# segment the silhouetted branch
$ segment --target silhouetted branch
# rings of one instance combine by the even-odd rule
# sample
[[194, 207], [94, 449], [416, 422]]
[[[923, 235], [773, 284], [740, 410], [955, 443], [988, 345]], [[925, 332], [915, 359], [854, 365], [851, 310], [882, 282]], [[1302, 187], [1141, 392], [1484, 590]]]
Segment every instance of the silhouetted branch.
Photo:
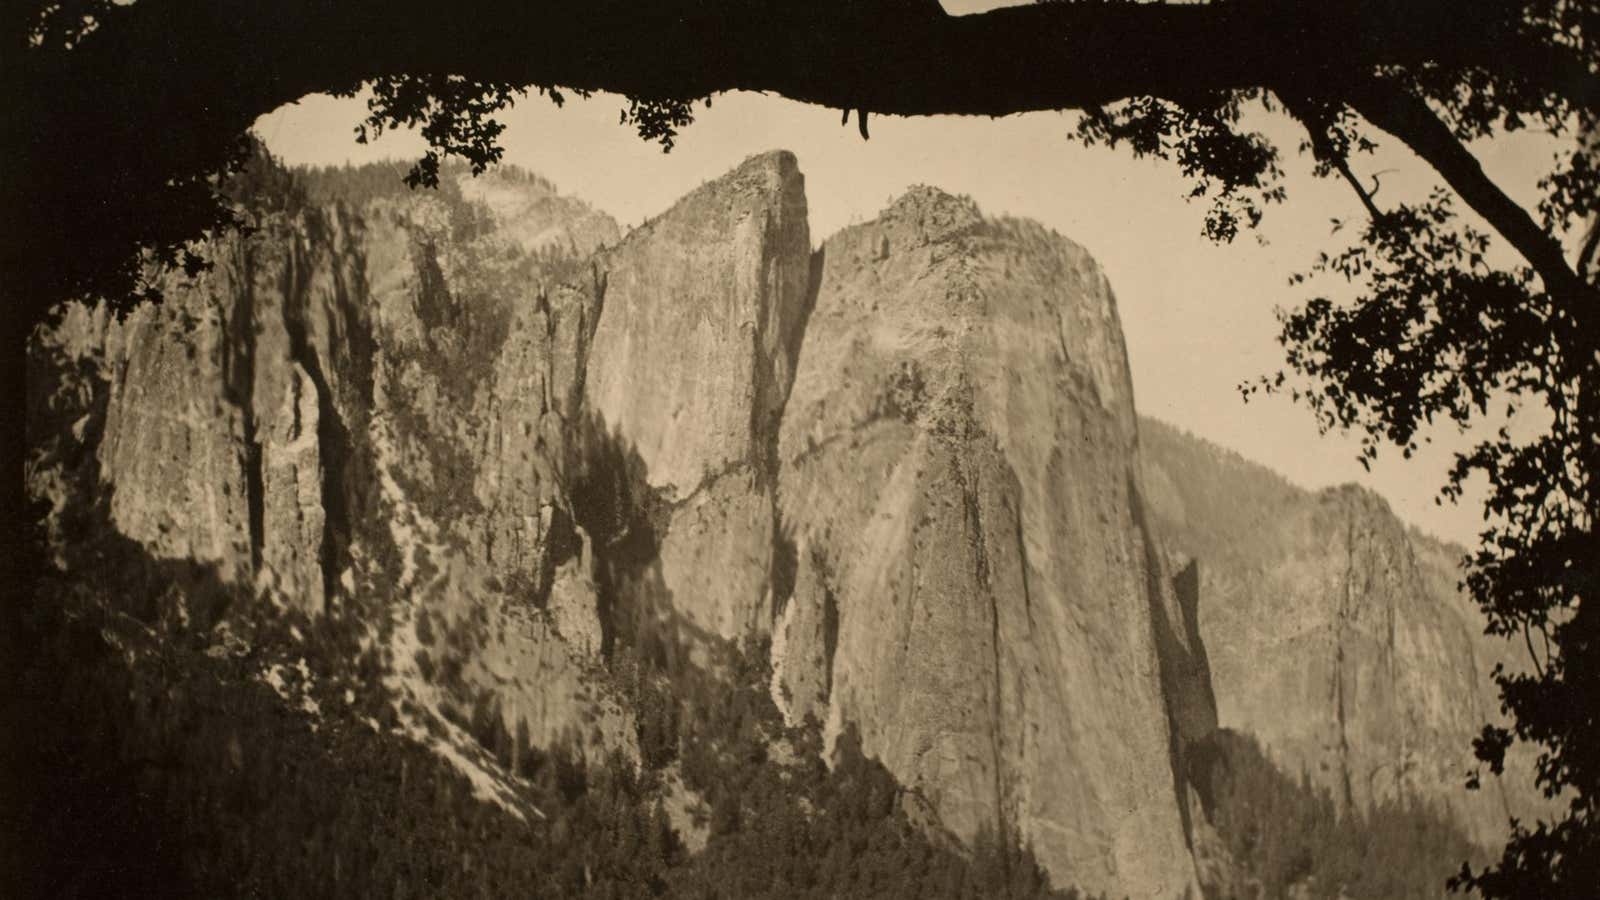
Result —
[[1531, 264], [1550, 292], [1576, 297], [1588, 289], [1567, 260], [1558, 240], [1540, 227], [1531, 216], [1486, 175], [1478, 161], [1424, 101], [1392, 85], [1372, 81], [1344, 93], [1351, 107], [1375, 126], [1395, 136], [1433, 167], [1449, 186], [1513, 246]]
[[1544, 667], [1541, 663], [1532, 643], [1530, 631], [1527, 622], [1522, 622], [1522, 634], [1527, 652], [1537, 675], [1542, 679], [1545, 677]]
[[[1305, 95], [1343, 99], [1347, 86], [1366, 84], [1384, 67], [1514, 70], [1584, 104], [1600, 96], [1593, 74], [1556, 44], [1507, 39], [1505, 25], [1521, 7], [1511, 0], [1463, 4], [1421, 0], [1405, 4], [1233, 2], [1194, 3], [1062, 3], [1008, 7], [970, 16], [946, 16], [931, 2], [794, 3], [789, 0], [598, 0], [574, 5], [535, 0], [467, 0], [445, 5], [404, 0], [290, 0], [267, 5], [249, 0], [142, 0], [105, 12], [106, 20], [73, 49], [0, 53], [8, 125], [0, 137], [9, 172], [0, 187], [0, 205], [36, 231], [32, 247], [5, 247], [4, 267], [38, 277], [15, 288], [20, 303], [73, 287], [47, 273], [72, 271], [99, 250], [154, 240], [133, 224], [107, 221], [107, 199], [153, 195], [171, 182], [222, 169], [243, 132], [262, 114], [312, 93], [353, 91], [365, 82], [383, 77], [456, 78], [497, 90], [528, 86], [615, 92], [645, 102], [687, 101], [733, 90], [764, 91], [831, 108], [856, 111], [864, 138], [867, 115], [1002, 115], [1033, 110], [1087, 109], [1134, 97], [1180, 98], [1236, 89], [1292, 87]], [[1421, 151], [1558, 289], [1572, 270], [1553, 264], [1531, 218], [1490, 201], [1505, 195], [1465, 169], [1465, 150], [1438, 120], [1423, 129], [1376, 89], [1360, 104], [1371, 120]]]
[[1382, 219], [1383, 213], [1375, 204], [1373, 197], [1374, 192], [1367, 191], [1349, 166], [1347, 156], [1341, 155], [1332, 160], [1332, 164], [1349, 184], [1358, 196], [1373, 220]]

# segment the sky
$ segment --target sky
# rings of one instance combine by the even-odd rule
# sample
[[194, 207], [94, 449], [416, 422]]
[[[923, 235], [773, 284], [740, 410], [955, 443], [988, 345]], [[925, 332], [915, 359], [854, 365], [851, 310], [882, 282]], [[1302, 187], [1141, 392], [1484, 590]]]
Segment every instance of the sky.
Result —
[[[779, 148], [794, 151], [804, 175], [814, 245], [849, 223], [870, 220], [910, 185], [927, 184], [972, 197], [986, 214], [1035, 218], [1090, 250], [1110, 279], [1125, 332], [1138, 409], [1265, 464], [1308, 489], [1355, 481], [1380, 492], [1403, 519], [1431, 535], [1472, 545], [1483, 523], [1472, 493], [1458, 506], [1434, 504], [1454, 451], [1468, 447], [1472, 437], [1443, 426], [1429, 433], [1434, 442], [1408, 461], [1387, 450], [1367, 473], [1358, 462], [1355, 436], [1319, 436], [1310, 412], [1280, 396], [1241, 401], [1238, 384], [1283, 367], [1274, 308], [1295, 306], [1309, 295], [1287, 284], [1291, 274], [1306, 270], [1318, 252], [1344, 246], [1331, 232], [1330, 219], [1360, 220], [1362, 208], [1347, 184], [1311, 177], [1309, 160], [1296, 154], [1303, 134], [1288, 119], [1252, 112], [1246, 123], [1272, 136], [1284, 154], [1288, 203], [1270, 208], [1260, 231], [1219, 247], [1201, 235], [1206, 204], [1184, 200], [1189, 186], [1174, 165], [1072, 142], [1070, 113], [1035, 113], [994, 119], [974, 117], [872, 118], [870, 140], [862, 141], [853, 122], [841, 128], [839, 113], [762, 94], [718, 95], [666, 154], [617, 122], [625, 101], [607, 94], [559, 107], [532, 94], [503, 116], [505, 161], [538, 173], [619, 220], [625, 230], [663, 211], [689, 190], [728, 171], [751, 154]], [[389, 134], [368, 146], [354, 143], [353, 130], [365, 111], [363, 100], [311, 96], [260, 118], [255, 130], [285, 163], [321, 165], [395, 158], [398, 176], [422, 150], [415, 133]], [[1547, 135], [1525, 133], [1472, 146], [1487, 171], [1516, 199], [1530, 207], [1560, 145]], [[1422, 195], [1436, 183], [1426, 165], [1387, 140], [1377, 156], [1357, 166], [1364, 174], [1383, 173], [1379, 204]], [[952, 12], [965, 12], [976, 0], [945, 0]]]

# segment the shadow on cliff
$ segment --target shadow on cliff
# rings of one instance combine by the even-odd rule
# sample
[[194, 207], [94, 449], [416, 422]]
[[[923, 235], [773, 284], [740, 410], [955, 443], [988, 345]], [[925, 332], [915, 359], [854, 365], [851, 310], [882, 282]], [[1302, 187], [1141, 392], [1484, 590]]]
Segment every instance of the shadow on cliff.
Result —
[[528, 846], [520, 823], [474, 797], [470, 784], [425, 747], [395, 734], [396, 712], [382, 681], [383, 665], [365, 627], [377, 611], [351, 597], [335, 611], [314, 618], [260, 598], [247, 573], [230, 580], [213, 563], [161, 558], [118, 531], [109, 514], [115, 486], [102, 480], [92, 440], [53, 448], [61, 506], [52, 521], [48, 502], [30, 509], [34, 577], [0, 609], [0, 723], [0, 882], [7, 897], [391, 896], [394, 884], [415, 884], [419, 854], [440, 851], [459, 870], [465, 832], [475, 836], [466, 846]]
[[[375, 680], [352, 703], [346, 680], [329, 671], [357, 654], [355, 642], [330, 633], [338, 624], [242, 603], [228, 619], [228, 636], [160, 613], [185, 591], [209, 593], [219, 601], [250, 601], [245, 589], [223, 583], [210, 566], [151, 558], [134, 542], [102, 531], [95, 555], [74, 553], [65, 568], [46, 566], [30, 592], [5, 605], [0, 664], [8, 689], [1, 694], [0, 776], [0, 882], [7, 897], [283, 897], [512, 896], [537, 883], [541, 896], [581, 896], [592, 868], [617, 878], [634, 874], [602, 837], [622, 829], [636, 836], [657, 825], [657, 846], [672, 847], [643, 803], [633, 770], [615, 765], [588, 767], [558, 751], [545, 755], [534, 790], [556, 824], [526, 820], [482, 800], [465, 777], [426, 746], [396, 732], [396, 714]], [[297, 661], [307, 661], [315, 678], [296, 676]], [[34, 550], [49, 549], [36, 531]]]
[[1255, 737], [1223, 727], [1186, 747], [1187, 778], [1199, 799], [1200, 813], [1213, 830], [1205, 847], [1212, 862], [1208, 895], [1283, 897], [1312, 896], [1366, 898], [1445, 896], [1445, 882], [1467, 860], [1477, 867], [1488, 861], [1444, 811], [1415, 796], [1381, 801], [1369, 809], [1342, 810], [1331, 789], [1317, 786], [1303, 769], [1298, 775], [1282, 770]]
[[[31, 568], [0, 609], [0, 675], [8, 689], [0, 694], [0, 876], [10, 897], [215, 896], [193, 879], [195, 858], [227, 840], [242, 840], [253, 800], [240, 761], [243, 746], [267, 755], [275, 740], [249, 740], [250, 731], [276, 739], [290, 725], [278, 696], [258, 676], [294, 628], [294, 652], [310, 659], [342, 657], [360, 667], [354, 632], [335, 623], [316, 629], [297, 612], [262, 615], [247, 574], [230, 582], [215, 563], [157, 556], [119, 531], [110, 514], [115, 485], [103, 479], [98, 454], [109, 390], [96, 366], [38, 346], [30, 359], [29, 437], [33, 440], [29, 490], [49, 496], [10, 514], [19, 517]], [[225, 837], [196, 833], [221, 822], [241, 825], [240, 835]]]
[[[1145, 589], [1156, 646], [1160, 678], [1169, 727], [1169, 760], [1175, 797], [1187, 843], [1194, 850], [1196, 825], [1188, 802], [1190, 769], [1185, 759], [1191, 745], [1208, 737], [1217, 729], [1217, 708], [1208, 659], [1198, 626], [1199, 575], [1197, 561], [1192, 561], [1166, 585], [1160, 577], [1165, 571], [1158, 536], [1147, 521], [1144, 499], [1133, 475], [1126, 480], [1129, 507], [1144, 548]], [[1167, 596], [1174, 596], [1175, 604], [1163, 602]]]
[[570, 488], [576, 523], [588, 534], [592, 546], [604, 658], [613, 662], [623, 653], [632, 655], [651, 669], [675, 677], [695, 662], [699, 650], [710, 651], [705, 658], [715, 659], [736, 648], [734, 643], [695, 625], [679, 612], [661, 571], [660, 550], [670, 527], [672, 506], [661, 491], [650, 486], [647, 467], [635, 444], [618, 430], [609, 428], [602, 415], [589, 411], [577, 423]]
[[[109, 493], [86, 511], [68, 516], [58, 526], [67, 548], [64, 566], [52, 565], [43, 520], [49, 504], [38, 503], [27, 513], [35, 524], [29, 551], [40, 564], [5, 607], [5, 635], [0, 648], [0, 674], [8, 688], [0, 697], [4, 736], [0, 741], [0, 877], [18, 897], [189, 896], [183, 877], [186, 825], [168, 801], [174, 779], [184, 777], [183, 746], [197, 736], [172, 731], [173, 708], [183, 706], [181, 676], [163, 667], [171, 655], [158, 645], [169, 638], [196, 644], [244, 592], [219, 578], [216, 567], [191, 561], [154, 559], [139, 544], [117, 534], [108, 519]], [[127, 661], [146, 653], [151, 665], [135, 666]]]
[[[313, 293], [309, 280], [312, 263], [297, 258], [304, 248], [295, 243], [296, 263], [286, 268], [282, 315], [291, 359], [303, 369], [315, 388], [318, 407], [317, 436], [318, 460], [321, 471], [321, 503], [326, 519], [319, 555], [325, 597], [336, 594], [340, 575], [351, 562], [350, 549], [363, 522], [369, 521], [373, 513], [372, 498], [356, 486], [375, 481], [375, 465], [370, 452], [355, 436], [365, 430], [365, 422], [347, 423], [340, 408], [372, 409], [375, 395], [374, 362], [378, 355], [378, 343], [368, 316], [350, 315], [341, 320], [343, 327], [332, 340], [345, 350], [327, 362], [337, 371], [330, 373], [313, 344], [306, 323], [312, 312], [305, 307]], [[335, 247], [347, 257], [328, 266], [339, 309], [355, 310], [372, 303], [370, 286], [365, 282], [366, 260], [360, 241], [338, 242], [336, 232], [359, 232], [366, 223], [342, 203], [329, 210], [306, 209], [302, 219], [310, 233], [308, 247]], [[338, 403], [330, 374], [347, 385], [357, 403]], [[339, 219], [337, 228], [327, 221], [328, 215]]]

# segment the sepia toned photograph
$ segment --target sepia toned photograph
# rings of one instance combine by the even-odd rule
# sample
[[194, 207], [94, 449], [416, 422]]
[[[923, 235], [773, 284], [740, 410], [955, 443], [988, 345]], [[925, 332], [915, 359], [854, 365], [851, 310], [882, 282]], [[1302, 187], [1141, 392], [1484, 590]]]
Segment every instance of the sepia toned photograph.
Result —
[[0, 439], [6, 466], [0, 520], [0, 898], [902, 900], [1597, 900], [1600, 884], [1600, 0], [454, 0], [0, 0]]

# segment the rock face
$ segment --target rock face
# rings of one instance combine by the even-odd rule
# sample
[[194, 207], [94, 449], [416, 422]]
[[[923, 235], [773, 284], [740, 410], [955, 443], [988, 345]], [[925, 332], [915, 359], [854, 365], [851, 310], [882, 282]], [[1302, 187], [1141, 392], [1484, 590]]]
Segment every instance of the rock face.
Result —
[[[656, 638], [692, 650], [771, 636], [777, 693], [789, 716], [824, 721], [829, 741], [850, 727], [907, 787], [918, 820], [967, 838], [1002, 831], [1027, 841], [1058, 883], [1121, 895], [1177, 897], [1196, 883], [1179, 788], [1182, 736], [1215, 720], [1204, 688], [1204, 662], [1145, 518], [1130, 381], [1113, 299], [1103, 276], [1082, 250], [1032, 224], [984, 220], [970, 203], [922, 188], [812, 253], [802, 175], [790, 153], [758, 155], [620, 241], [609, 221], [526, 175], [464, 183], [443, 197], [383, 197], [271, 215], [257, 235], [228, 242], [214, 271], [122, 325], [80, 310], [40, 342], [41, 370], [59, 375], [35, 419], [65, 443], [43, 456], [34, 481], [46, 489], [77, 438], [93, 453], [112, 528], [161, 555], [215, 565], [224, 579], [312, 611], [351, 605], [381, 610], [393, 692], [416, 708], [475, 713], [487, 703], [530, 740], [630, 752], [630, 714], [603, 690], [606, 654]], [[80, 385], [63, 357], [94, 370]]]
[[[235, 322], [250, 322], [250, 309], [228, 308], [225, 304], [196, 303], [194, 326], [169, 311], [143, 308], [106, 331], [110, 392], [99, 453], [100, 463], [114, 489], [110, 494], [109, 517], [120, 531], [147, 546], [155, 557], [215, 563], [227, 575], [252, 573], [252, 553], [259, 541], [252, 532], [250, 463], [258, 451], [246, 437], [246, 411], [236, 399], [252, 390], [248, 382], [240, 386], [229, 369]], [[208, 281], [225, 282], [229, 274], [225, 269]]]
[[1164, 692], [1157, 622], [1171, 610], [1157, 546], [1144, 523], [1131, 384], [1112, 295], [1103, 275], [1083, 250], [1031, 223], [984, 220], [969, 201], [917, 188], [868, 224], [848, 229], [822, 246], [820, 283], [779, 441], [781, 533], [791, 547], [794, 571], [775, 640], [778, 687], [792, 717], [816, 715], [832, 734], [854, 724], [864, 745], [960, 835], [1015, 829], [1058, 881], [1113, 894], [1180, 896], [1196, 879], [1175, 789], [1174, 699]]
[[318, 450], [319, 403], [315, 385], [301, 366], [290, 365], [282, 402], [275, 410], [260, 463], [262, 528], [277, 538], [261, 548], [261, 568], [275, 580], [271, 588], [284, 597], [298, 598], [308, 610], [321, 612], [324, 599], [324, 575], [320, 560], [327, 521], [321, 494], [324, 471]]
[[330, 555], [328, 504], [342, 515], [346, 502], [327, 494], [326, 430], [337, 427], [336, 404], [366, 410], [349, 386], [328, 381], [353, 369], [342, 340], [361, 301], [350, 292], [362, 262], [332, 222], [317, 214], [293, 220], [272, 219], [252, 239], [232, 238], [214, 247], [214, 267], [191, 283], [166, 278], [164, 304], [142, 306], [121, 323], [87, 312], [73, 312], [53, 339], [76, 345], [88, 385], [104, 385], [103, 419], [76, 435], [96, 454], [112, 525], [159, 557], [215, 564], [223, 581], [260, 582], [274, 595], [310, 610], [321, 610]]
[[596, 262], [605, 275], [605, 308], [588, 361], [588, 406], [599, 432], [642, 464], [645, 490], [658, 499], [656, 563], [665, 601], [691, 633], [735, 640], [768, 630], [769, 576], [772, 566], [774, 447], [809, 301], [810, 244], [803, 179], [793, 154], [777, 152], [751, 158], [731, 173], [690, 194], [663, 215], [647, 223]]
[[490, 703], [512, 731], [524, 725], [533, 741], [628, 752], [633, 739], [626, 716], [592, 678], [600, 632], [592, 564], [563, 486], [574, 449], [588, 352], [600, 305], [586, 257], [618, 236], [614, 221], [514, 170], [431, 195], [383, 195], [328, 206], [302, 196], [263, 216], [253, 236], [228, 238], [212, 247], [214, 267], [192, 282], [169, 277], [162, 306], [143, 306], [123, 323], [79, 306], [36, 342], [35, 369], [50, 395], [35, 406], [36, 433], [48, 434], [31, 476], [37, 491], [105, 510], [106, 527], [141, 544], [152, 557], [204, 564], [239, 596], [267, 597], [315, 613], [335, 603], [372, 611], [374, 635], [387, 642], [397, 696], [441, 712]]
[[[831, 745], [848, 731], [901, 782], [912, 820], [966, 839], [999, 832], [1026, 842], [1057, 884], [1115, 896], [1175, 898], [1191, 891], [1217, 837], [1191, 815], [1184, 746], [1224, 725], [1258, 735], [1287, 769], [1304, 769], [1356, 805], [1411, 791], [1445, 804], [1485, 842], [1527, 807], [1526, 792], [1504, 783], [1470, 800], [1458, 789], [1471, 733], [1494, 706], [1484, 674], [1493, 652], [1453, 587], [1451, 552], [1405, 531], [1378, 499], [1352, 489], [1309, 495], [1137, 416], [1113, 293], [1086, 251], [1033, 223], [985, 219], [970, 202], [922, 187], [812, 251], [802, 173], [788, 152], [755, 156], [622, 239], [610, 219], [525, 173], [448, 182], [442, 195], [350, 195], [359, 177], [307, 174], [347, 202], [302, 198], [273, 207], [254, 234], [217, 243], [214, 269], [119, 323], [81, 306], [37, 339], [30, 377], [31, 486], [55, 502], [58, 544], [88, 548], [97, 532], [213, 574], [239, 603], [265, 599], [306, 611], [365, 615], [402, 723], [423, 741], [492, 712], [517, 739], [639, 758], [634, 714], [611, 687], [618, 652], [704, 666], [730, 643], [770, 638], [774, 699], [792, 723], [814, 718]], [[469, 738], [440, 753], [467, 766]]]
[[496, 237], [531, 253], [566, 256], [582, 259], [602, 246], [614, 246], [621, 235], [614, 219], [577, 198], [561, 195], [553, 184], [534, 174], [511, 168], [500, 168], [484, 177], [458, 179], [457, 186], [465, 201], [488, 212]]
[[1304, 771], [1342, 802], [1362, 808], [1410, 795], [1442, 808], [1481, 846], [1504, 840], [1508, 816], [1531, 817], [1542, 805], [1532, 788], [1530, 760], [1513, 758], [1505, 778], [1486, 778], [1481, 792], [1463, 790], [1464, 774], [1473, 767], [1471, 741], [1483, 724], [1496, 718], [1497, 698], [1489, 673], [1498, 660], [1514, 665], [1511, 646], [1485, 636], [1477, 608], [1456, 589], [1461, 552], [1406, 529], [1378, 496], [1353, 486], [1312, 493], [1297, 489], [1269, 471], [1157, 422], [1141, 421], [1152, 508], [1169, 545], [1181, 558], [1180, 594], [1198, 609], [1199, 631], [1209, 656], [1220, 724], [1258, 737], [1277, 763], [1292, 775]]

